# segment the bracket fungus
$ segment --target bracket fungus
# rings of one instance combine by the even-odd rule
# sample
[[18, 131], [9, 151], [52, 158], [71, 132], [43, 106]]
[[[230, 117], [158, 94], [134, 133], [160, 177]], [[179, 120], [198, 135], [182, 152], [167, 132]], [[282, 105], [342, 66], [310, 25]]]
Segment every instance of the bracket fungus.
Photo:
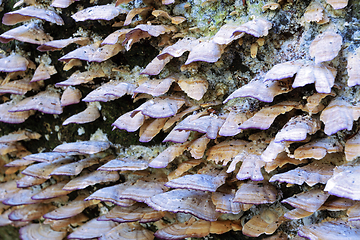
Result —
[[218, 238], [301, 239], [360, 239], [358, 178], [359, 166], [359, 60], [357, 20], [359, 15], [355, 3], [347, 5], [347, 0], [279, 1], [226, 1], [140, 1], [119, 0], [111, 2], [102, 0], [86, 2], [71, 0], [40, 1], [36, 0], [0, 1], [3, 26], [0, 36], [0, 107], [0, 226], [9, 225], [20, 228], [20, 237], [27, 240], [52, 239], [150, 239], [213, 238], [212, 234], [225, 234]]

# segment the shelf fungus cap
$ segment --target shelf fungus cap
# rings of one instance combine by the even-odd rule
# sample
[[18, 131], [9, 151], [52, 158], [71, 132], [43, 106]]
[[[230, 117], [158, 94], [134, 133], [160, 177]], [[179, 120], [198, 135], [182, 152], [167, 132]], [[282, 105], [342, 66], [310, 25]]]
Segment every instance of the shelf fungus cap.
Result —
[[93, 200], [98, 200], [107, 202], [111, 202], [119, 206], [127, 207], [132, 205], [136, 203], [137, 202], [131, 199], [120, 199], [120, 195], [124, 189], [129, 185], [125, 184], [119, 184], [109, 187], [105, 187], [98, 190], [85, 199], [86, 201]]
[[346, 7], [348, 3], [348, 0], [327, 0], [325, 1], [333, 7], [333, 8], [337, 10], [337, 9], [341, 9]]
[[62, 107], [79, 103], [82, 96], [81, 92], [80, 90], [75, 88], [71, 86], [70, 86], [68, 87], [67, 87], [61, 96], [60, 102]]
[[65, 205], [58, 208], [53, 211], [50, 212], [43, 215], [44, 218], [48, 219], [59, 220], [69, 218], [81, 213], [84, 209], [92, 205], [99, 203], [101, 201], [96, 200], [86, 201], [84, 201], [84, 196], [79, 195], [76, 199], [70, 202], [69, 202]]
[[335, 98], [337, 99], [332, 100], [328, 106], [323, 110], [320, 116], [320, 120], [325, 124], [324, 132], [328, 135], [331, 135], [341, 130], [346, 129], [349, 131], [353, 128], [353, 121], [358, 119], [359, 115], [352, 105], [343, 99]]
[[119, 7], [115, 7], [114, 5], [109, 4], [107, 5], [95, 6], [87, 8], [83, 10], [79, 11], [71, 16], [76, 22], [90, 20], [111, 20], [116, 17], [120, 14], [126, 14], [128, 11]]
[[95, 218], [89, 221], [83, 225], [75, 229], [75, 231], [68, 235], [67, 238], [70, 239], [91, 239], [100, 237], [118, 225], [119, 224], [112, 221], [100, 221]]
[[336, 57], [341, 48], [342, 42], [342, 37], [338, 34], [332, 31], [327, 31], [322, 34], [317, 36], [312, 42], [309, 49], [310, 55], [310, 56], [315, 58], [315, 63], [317, 64], [326, 61], [330, 61]]
[[69, 163], [59, 167], [52, 171], [51, 175], [56, 175], [75, 176], [79, 174], [80, 174], [83, 169], [99, 163], [100, 159], [97, 157], [89, 157], [82, 159], [75, 162]]
[[37, 110], [44, 113], [49, 114], [60, 114], [63, 112], [62, 108], [60, 104], [60, 94], [54, 91], [44, 91], [39, 93], [34, 96], [26, 98], [21, 101], [9, 110], [9, 112], [19, 112], [33, 110]]
[[145, 115], [144, 115], [140, 112], [138, 112], [134, 114], [134, 110], [130, 112], [126, 113], [119, 117], [119, 118], [111, 125], [115, 127], [112, 129], [115, 129], [116, 128], [125, 130], [129, 132], [134, 132], [138, 130], [143, 124], [145, 121]]
[[130, 223], [124, 223], [117, 226], [111, 229], [111, 230], [99, 237], [99, 240], [115, 240], [119, 239], [126, 240], [130, 240], [134, 239], [141, 240], [153, 240], [154, 238], [153, 232], [143, 227], [138, 223], [134, 222]]
[[360, 48], [359, 48], [353, 53], [349, 53], [347, 61], [347, 69], [349, 78], [348, 81], [348, 86], [351, 87], [360, 84], [360, 74], [359, 70], [358, 65], [360, 61]]
[[23, 157], [24, 160], [29, 160], [39, 162], [52, 162], [61, 158], [65, 158], [68, 154], [66, 153], [48, 152], [42, 152], [44, 153], [39, 153], [27, 155], [28, 156]]
[[169, 46], [163, 49], [159, 55], [156, 57], [160, 60], [162, 60], [168, 56], [166, 55], [169, 55], [173, 57], [179, 57], [183, 55], [183, 53], [189, 51], [199, 44], [200, 44], [200, 40], [199, 39], [187, 38], [183, 38], [175, 43], [175, 44]]
[[5, 43], [7, 43], [13, 40], [17, 40], [23, 42], [27, 42], [32, 44], [36, 44], [40, 45], [52, 40], [51, 36], [45, 33], [41, 26], [37, 25], [35, 22], [32, 22], [26, 25], [22, 25], [16, 28], [14, 28], [0, 35], [0, 42]]
[[90, 103], [85, 110], [66, 119], [62, 124], [63, 125], [67, 125], [71, 123], [82, 124], [92, 122], [96, 120], [96, 119], [100, 117], [100, 113], [98, 107], [96, 103]]
[[29, 64], [29, 62], [26, 58], [16, 54], [12, 54], [7, 57], [1, 58], [0, 61], [0, 72], [9, 72], [26, 71]]
[[87, 37], [75, 37], [77, 38], [72, 38], [56, 40], [50, 41], [43, 44], [36, 49], [42, 52], [47, 51], [56, 51], [60, 50], [73, 43], [74, 43], [82, 45], [88, 44], [89, 40], [89, 38]]
[[23, 227], [19, 230], [20, 236], [22, 240], [45, 240], [49, 239], [56, 240], [62, 240], [67, 234], [67, 232], [55, 231], [51, 229], [50, 225], [46, 224], [42, 224], [38, 223], [40, 224], [30, 224]]
[[130, 157], [126, 157], [124, 158], [117, 158], [110, 161], [98, 168], [98, 170], [103, 171], [131, 171], [144, 170], [148, 168], [149, 163], [150, 159], [136, 158]]
[[296, 194], [293, 196], [289, 198], [283, 200], [282, 203], [287, 203], [296, 208], [299, 208], [309, 212], [314, 212], [318, 210], [325, 202], [330, 195], [330, 194], [320, 189], [312, 189], [312, 190], [298, 194]]
[[260, 19], [255, 19], [244, 24], [243, 24], [235, 29], [233, 33], [233, 37], [234, 36], [243, 32], [254, 36], [255, 37], [259, 37], [266, 36], [268, 35], [268, 31], [271, 29], [272, 25], [272, 23], [265, 19], [264, 19], [258, 18]]
[[112, 220], [110, 221], [121, 222], [133, 222], [138, 221], [141, 223], [153, 222], [158, 220], [165, 216], [165, 212], [159, 211], [157, 211], [143, 203], [135, 203], [134, 205], [127, 207], [116, 206], [107, 213], [106, 214], [99, 217], [98, 220], [105, 221]]
[[68, 163], [72, 162], [73, 160], [70, 156], [69, 158], [65, 158], [53, 161], [54, 162], [48, 162], [38, 163], [28, 166], [24, 171], [23, 169], [22, 173], [29, 176], [40, 178], [49, 179], [52, 177], [50, 175], [52, 171], [61, 166]]
[[54, 66], [46, 65], [43, 63], [41, 63], [36, 69], [33, 76], [31, 80], [31, 82], [35, 82], [43, 80], [50, 79], [52, 74], [53, 75], [57, 73], [57, 72]]
[[213, 41], [205, 41], [200, 43], [192, 48], [185, 63], [185, 65], [187, 65], [193, 62], [201, 61], [206, 62], [212, 63], [217, 62], [220, 58], [224, 50], [225, 46], [218, 44]]
[[166, 118], [175, 115], [183, 104], [185, 104], [185, 100], [182, 98], [172, 97], [168, 97], [166, 98], [157, 98], [149, 100], [140, 106], [136, 111], [140, 111], [145, 115], [154, 118]]
[[122, 50], [123, 50], [123, 46], [121, 44], [107, 45], [100, 46], [101, 42], [96, 42], [96, 43], [78, 48], [68, 53], [64, 56], [59, 59], [59, 61], [63, 61], [68, 62], [72, 59], [78, 59], [90, 62], [102, 62], [116, 55]]
[[31, 198], [35, 200], [41, 200], [54, 198], [62, 196], [64, 196], [70, 193], [72, 191], [67, 191], [62, 189], [66, 184], [66, 182], [62, 181], [64, 182], [59, 182], [53, 185], [51, 185], [47, 187], [40, 192], [32, 196]]
[[277, 190], [274, 186], [269, 183], [265, 182], [246, 182], [248, 183], [243, 183], [239, 188], [236, 193], [233, 201], [236, 202], [251, 204], [259, 204], [272, 203], [276, 201], [277, 194]]
[[161, 79], [149, 80], [143, 83], [137, 88], [134, 91], [134, 93], [144, 93], [149, 94], [155, 97], [165, 94], [169, 89], [171, 85], [175, 80], [175, 78], [171, 77], [167, 77], [169, 78]]
[[225, 104], [226, 103], [230, 100], [235, 98], [246, 97], [251, 97], [259, 100], [265, 102], [272, 102], [275, 96], [291, 91], [291, 88], [284, 88], [281, 83], [276, 81], [270, 82], [265, 82], [261, 80], [254, 80], [238, 89], [234, 92], [228, 97], [226, 99], [223, 103]]
[[359, 238], [360, 233], [360, 229], [352, 226], [346, 222], [340, 221], [331, 221], [327, 222], [323, 222], [318, 224], [306, 225], [299, 228], [298, 235], [304, 237], [311, 239], [326, 239], [349, 240], [355, 240]]
[[[102, 102], [106, 102], [117, 99], [118, 98], [126, 94], [131, 94], [127, 91], [126, 91], [128, 87], [126, 83], [122, 83], [119, 81], [114, 80], [116, 81], [111, 81], [102, 85], [89, 93], [82, 101], [87, 102], [96, 102], [94, 101]], [[121, 96], [121, 86], [125, 87], [124, 88], [123, 93]], [[116, 88], [120, 91], [115, 94], [112, 94], [117, 90], [113, 89]]]
[[209, 85], [207, 80], [206, 79], [191, 77], [193, 78], [182, 78], [178, 79], [177, 83], [181, 89], [183, 91], [191, 98], [199, 101], [203, 97], [207, 90]]
[[357, 134], [345, 142], [345, 152], [346, 160], [348, 161], [352, 161], [358, 157], [359, 155], [360, 157], [360, 132], [357, 133]]
[[4, 135], [1, 137], [0, 138], [0, 143], [7, 143], [20, 141], [25, 140], [35, 139], [39, 139], [41, 136], [39, 133], [27, 131], [28, 130], [18, 130], [20, 131], [13, 132], [6, 135]]
[[67, 153], [71, 152], [75, 152], [83, 154], [94, 154], [99, 152], [104, 151], [110, 147], [110, 143], [106, 141], [78, 141], [80, 142], [64, 143], [58, 146], [52, 151], [56, 152]]
[[275, 138], [275, 142], [292, 141], [301, 141], [306, 139], [307, 138], [307, 134], [313, 134], [320, 129], [321, 125], [319, 119], [310, 117], [306, 115], [307, 116], [298, 116], [291, 118], [287, 124], [276, 134]]
[[244, 150], [246, 146], [249, 142], [241, 140], [232, 140], [228, 141], [224, 141], [210, 148], [207, 153], [207, 160], [210, 161], [214, 161], [218, 165], [221, 161], [224, 166], [229, 162], [240, 152]]
[[38, 8], [34, 6], [27, 6], [29, 7], [22, 8], [13, 12], [5, 13], [3, 19], [2, 18], [2, 23], [6, 25], [12, 25], [25, 21], [27, 21], [33, 18], [38, 18], [59, 25], [63, 25], [64, 23], [61, 17], [57, 14], [54, 11], [41, 8]]
[[300, 160], [310, 158], [317, 159], [321, 159], [326, 156], [327, 153], [342, 152], [343, 148], [339, 141], [334, 137], [328, 137], [326, 138], [318, 139], [312, 142], [306, 144], [297, 148], [294, 152], [294, 156], [295, 158]]
[[148, 201], [148, 205], [156, 210], [161, 211], [180, 212], [189, 213], [195, 216], [208, 221], [216, 221], [220, 214], [215, 211], [215, 206], [211, 200], [211, 194], [205, 192], [193, 190], [183, 189], [178, 189], [160, 194], [154, 196]]
[[305, 181], [309, 186], [313, 186], [318, 183], [326, 184], [328, 180], [332, 177], [334, 169], [334, 165], [338, 164], [340, 160], [333, 156], [329, 157], [327, 156], [322, 160], [313, 162], [305, 166], [294, 169], [287, 172], [276, 174], [271, 177], [269, 181], [272, 182], [277, 181], [282, 182], [286, 182], [290, 184], [302, 185]]
[[186, 143], [179, 144], [175, 144], [169, 147], [158, 155], [158, 156], [151, 160], [150, 164], [149, 162], [149, 167], [156, 168], [164, 168], [172, 161], [178, 156], [180, 156], [187, 148], [189, 144], [189, 142], [184, 142]]
[[242, 211], [246, 211], [246, 206], [244, 205], [248, 205], [253, 206], [249, 204], [244, 204], [236, 202], [233, 202], [235, 195], [233, 192], [229, 193], [215, 192], [213, 193], [212, 194], [212, 200], [214, 204], [216, 207], [216, 211], [218, 212], [225, 213], [238, 214], [242, 212]]
[[242, 123], [239, 127], [241, 129], [255, 128], [264, 130], [269, 128], [274, 121], [277, 116], [281, 114], [283, 114], [290, 111], [299, 105], [295, 102], [286, 101], [288, 102], [282, 102], [278, 104], [268, 107], [266, 107], [262, 109], [253, 116]]
[[217, 188], [224, 184], [226, 179], [227, 175], [224, 171], [213, 171], [212, 174], [201, 174], [187, 175], [174, 179], [173, 179], [165, 184], [165, 186], [172, 188], [192, 189], [195, 190], [204, 191], [215, 192]]
[[329, 192], [330, 194], [335, 195], [339, 197], [343, 197], [348, 198], [354, 200], [360, 200], [360, 192], [358, 186], [360, 183], [359, 173], [360, 171], [360, 166], [358, 165], [347, 164], [345, 165], [339, 166], [334, 169], [333, 175], [327, 182], [324, 190]]
[[243, 227], [242, 232], [243, 234], [252, 237], [257, 237], [264, 233], [268, 235], [269, 235], [273, 234], [280, 225], [287, 219], [283, 218], [285, 217], [279, 216], [280, 214], [274, 210], [266, 209], [267, 210], [263, 210], [260, 214], [253, 216], [248, 222], [247, 221]]
[[91, 185], [94, 185], [98, 183], [110, 182], [114, 182], [118, 180], [119, 180], [120, 177], [118, 173], [114, 171], [113, 172], [101, 171], [97, 171], [90, 173], [73, 179], [66, 184], [63, 188], [63, 190], [66, 190], [71, 191], [76, 190], [83, 189]]

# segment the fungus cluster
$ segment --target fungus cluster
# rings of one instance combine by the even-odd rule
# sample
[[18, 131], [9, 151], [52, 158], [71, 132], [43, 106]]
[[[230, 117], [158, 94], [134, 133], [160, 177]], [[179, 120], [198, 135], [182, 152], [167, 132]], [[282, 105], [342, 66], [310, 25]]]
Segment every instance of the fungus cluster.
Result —
[[269, 239], [359, 239], [360, 177], [359, 87], [360, 82], [358, 37], [360, 33], [355, 29], [359, 21], [346, 14], [357, 12], [354, 5], [342, 0], [316, 0], [300, 2], [281, 0], [277, 2], [257, 1], [253, 2], [189, 1], [91, 1], [87, 3], [70, 0], [39, 1], [21, 0], [14, 5], [3, 2], [0, 63], [0, 134], [0, 226], [10, 225], [20, 228], [20, 238], [28, 240], [55, 239], [179, 239], [221, 234], [223, 239], [229, 236]]

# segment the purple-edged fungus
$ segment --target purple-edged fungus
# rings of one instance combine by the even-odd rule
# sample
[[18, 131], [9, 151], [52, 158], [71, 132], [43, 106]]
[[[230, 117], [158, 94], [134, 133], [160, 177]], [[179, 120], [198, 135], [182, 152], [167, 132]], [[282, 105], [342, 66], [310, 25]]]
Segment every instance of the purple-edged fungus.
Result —
[[67, 204], [56, 209], [55, 210], [45, 214], [43, 217], [47, 219], [52, 219], [56, 220], [69, 218], [74, 216], [80, 213], [86, 208], [92, 205], [94, 205], [100, 202], [101, 201], [96, 200], [84, 201], [85, 196], [80, 195], [74, 200], [67, 203]]
[[320, 119], [325, 125], [324, 131], [327, 135], [331, 135], [341, 130], [346, 129], [349, 131], [353, 128], [353, 121], [358, 119], [360, 115], [358, 111], [356, 111], [354, 106], [353, 106], [345, 100], [336, 98], [336, 99], [332, 100], [328, 106], [323, 110], [321, 114]]
[[116, 7], [112, 5], [108, 4], [109, 5], [105, 5], [89, 7], [80, 11], [79, 11], [71, 16], [76, 22], [90, 20], [108, 20], [108, 21], [116, 17], [121, 14], [126, 14], [128, 11], [119, 7]]
[[47, 114], [61, 114], [63, 110], [60, 104], [60, 94], [54, 91], [49, 90], [51, 91], [43, 91], [31, 97], [28, 97], [24, 99], [18, 103], [9, 110], [9, 112], [20, 112], [32, 110], [37, 110]]
[[7, 143], [19, 141], [23, 140], [38, 139], [42, 136], [39, 133], [27, 131], [28, 130], [18, 130], [20, 131], [13, 132], [4, 136], [0, 137], [0, 143]]
[[169, 33], [177, 30], [174, 26], [159, 25], [155, 25], [139, 24], [132, 30], [127, 33], [125, 39], [122, 44], [125, 45], [126, 51], [130, 50], [131, 46], [135, 43], [139, 41], [144, 38], [148, 38], [152, 36], [157, 37], [163, 34]]
[[310, 5], [306, 8], [303, 18], [304, 16], [304, 20], [309, 23], [311, 22], [315, 22], [319, 24], [323, 24], [329, 22], [329, 18], [328, 18], [324, 8], [323, 5], [318, 2], [314, 1], [310, 3]]
[[51, 229], [50, 225], [37, 223], [39, 224], [30, 224], [26, 226], [23, 227], [19, 230], [21, 239], [26, 240], [44, 240], [48, 239], [57, 240], [62, 240], [67, 234], [66, 230], [62, 232], [60, 231], [55, 231]]
[[357, 133], [357, 134], [348, 140], [346, 141], [345, 146], [345, 152], [346, 160], [348, 161], [352, 161], [357, 158], [360, 154], [360, 147], [359, 149], [360, 141], [360, 132]]
[[60, 50], [73, 43], [75, 43], [81, 45], [85, 45], [89, 43], [89, 38], [85, 37], [79, 37], [75, 38], [72, 38], [64, 39], [49, 41], [43, 44], [37, 48], [37, 50], [42, 52], [47, 51], [56, 51]]
[[138, 221], [141, 223], [153, 222], [158, 220], [165, 216], [165, 212], [155, 210], [143, 203], [137, 203], [133, 205], [128, 207], [126, 207], [116, 206], [106, 214], [99, 217], [98, 220], [104, 221], [108, 221], [109, 220], [122, 223], [123, 222], [134, 222]]
[[207, 160], [210, 161], [214, 161], [218, 165], [221, 161], [223, 166], [227, 165], [228, 162], [232, 161], [234, 157], [246, 147], [247, 146], [245, 145], [250, 143], [242, 140], [231, 140], [229, 141], [224, 141], [210, 148], [207, 153]]
[[239, 125], [240, 125], [245, 122], [248, 118], [248, 116], [249, 114], [240, 110], [238, 110], [235, 108], [231, 108], [229, 113], [224, 123], [221, 127], [219, 131], [219, 135], [222, 136], [234, 136], [242, 132], [242, 129], [239, 129]]
[[264, 130], [269, 128], [274, 121], [277, 116], [281, 114], [283, 114], [290, 111], [295, 108], [298, 104], [299, 103], [293, 102], [281, 102], [281, 103], [268, 107], [266, 107], [262, 109], [253, 116], [244, 122], [239, 126], [240, 129], [244, 129], [253, 128], [260, 129]]
[[177, 178], [173, 179], [164, 185], [171, 188], [175, 188], [190, 189], [204, 191], [215, 192], [217, 188], [224, 184], [226, 179], [227, 175], [225, 171], [217, 170], [214, 170], [210, 171], [205, 173], [207, 174], [199, 174], [187, 175]]
[[40, 204], [25, 205], [24, 207], [16, 209], [10, 213], [8, 217], [12, 221], [30, 221], [38, 219], [42, 217], [42, 215], [46, 214], [47, 212], [51, 211], [56, 207], [51, 204], [46, 204], [38, 203]]
[[9, 72], [26, 71], [27, 68], [29, 64], [29, 62], [26, 58], [16, 54], [12, 54], [7, 57], [1, 58], [0, 61], [0, 72]]
[[230, 221], [221, 221], [211, 222], [203, 220], [195, 220], [195, 218], [191, 218], [189, 221], [182, 223], [175, 223], [161, 229], [156, 232], [155, 236], [161, 239], [174, 239], [194, 238], [198, 238], [205, 237], [211, 233], [216, 234], [221, 234], [232, 230], [234, 231], [238, 231], [242, 229], [240, 225], [234, 222]]
[[22, 158], [25, 160], [29, 160], [39, 162], [52, 162], [61, 158], [65, 158], [67, 155], [66, 153], [48, 152], [45, 152], [41, 153], [37, 153], [25, 156], [25, 157]]
[[321, 138], [306, 144], [297, 148], [294, 152], [294, 156], [295, 158], [300, 160], [310, 158], [317, 159], [321, 159], [326, 156], [326, 154], [330, 153], [341, 152], [343, 151], [343, 148], [339, 141], [334, 137], [328, 137], [326, 138]]
[[359, 176], [360, 166], [358, 165], [346, 164], [344, 165], [338, 166], [334, 168], [333, 175], [327, 182], [324, 190], [329, 192], [330, 194], [335, 196], [348, 198], [354, 200], [360, 200], [360, 195], [359, 188], [357, 187], [360, 182]]
[[64, 165], [57, 168], [53, 171], [52, 170], [51, 175], [58, 175], [75, 176], [79, 174], [83, 169], [91, 166], [95, 164], [99, 163], [100, 159], [97, 157], [89, 157], [70, 163]]
[[118, 180], [119, 180], [120, 177], [118, 173], [114, 171], [115, 172], [99, 171], [95, 171], [90, 173], [73, 179], [66, 184], [63, 188], [63, 190], [67, 190], [69, 191], [74, 190], [83, 189], [91, 185], [94, 185], [98, 183], [110, 182], [114, 182]]
[[[140, 17], [145, 18], [147, 16], [148, 12], [152, 10], [152, 7], [145, 7], [141, 8], [135, 8], [130, 10], [126, 16], [126, 18], [124, 22], [123, 26], [126, 26], [131, 24], [133, 18], [137, 15], [142, 16]], [[132, 29], [128, 30], [131, 31], [131, 30]]]
[[119, 44], [110, 45], [106, 45], [100, 46], [102, 42], [98, 42], [78, 48], [68, 53], [64, 56], [59, 59], [61, 61], [68, 62], [72, 59], [77, 59], [86, 61], [91, 62], [102, 62], [118, 54], [123, 48], [123, 46]]
[[265, 102], [272, 102], [275, 96], [291, 91], [291, 88], [284, 88], [281, 83], [276, 81], [270, 82], [264, 82], [260, 80], [254, 80], [238, 89], [229, 96], [227, 97], [223, 103], [227, 103], [230, 100], [235, 98], [246, 97], [251, 97], [259, 100]]
[[315, 38], [310, 45], [309, 51], [311, 57], [315, 58], [315, 63], [317, 64], [326, 61], [330, 61], [334, 59], [338, 54], [341, 48], [342, 42], [342, 37], [338, 34], [332, 31], [326, 31]]
[[164, 168], [172, 161], [177, 157], [181, 155], [187, 148], [189, 144], [189, 142], [184, 142], [186, 143], [179, 144], [175, 144], [169, 147], [158, 155], [156, 158], [152, 159], [150, 163], [149, 162], [149, 167], [156, 168]]
[[60, 145], [59, 145], [52, 151], [57, 152], [63, 153], [76, 152], [82, 154], [94, 154], [99, 152], [104, 151], [110, 147], [110, 143], [106, 141], [81, 141], [77, 142], [69, 143], [64, 143]]
[[125, 171], [132, 170], [130, 171], [142, 170], [147, 169], [150, 159], [137, 158], [131, 157], [127, 157], [123, 158], [120, 158], [114, 159], [110, 161], [103, 165], [99, 168], [96, 170], [105, 171]]
[[158, 18], [159, 17], [163, 17], [171, 21], [172, 23], [177, 25], [182, 23], [182, 22], [186, 21], [186, 18], [181, 16], [175, 16], [173, 17], [171, 16], [166, 12], [162, 10], [153, 10], [152, 13], [152, 15]]
[[49, 162], [37, 163], [29, 166], [24, 170], [22, 172], [23, 174], [39, 178], [48, 179], [52, 178], [51, 177], [50, 175], [52, 171], [53, 171], [57, 168], [65, 164], [72, 162], [74, 160], [70, 157], [66, 158], [65, 158], [53, 161], [54, 162]]
[[125, 130], [129, 132], [134, 132], [138, 130], [143, 124], [145, 120], [145, 115], [144, 115], [140, 112], [134, 113], [136, 112], [132, 111], [127, 113], [126, 113], [119, 117], [119, 118], [111, 125], [115, 127], [112, 129], [115, 129], [116, 128]]
[[63, 190], [63, 188], [66, 184], [68, 182], [64, 181], [63, 181], [47, 187], [38, 193], [32, 196], [31, 198], [35, 200], [42, 200], [54, 198], [64, 196], [70, 193], [72, 191], [69, 191]]
[[286, 203], [296, 208], [302, 209], [306, 211], [314, 213], [316, 211], [322, 206], [330, 195], [330, 194], [320, 189], [313, 189], [306, 192], [303, 192], [299, 194], [295, 194], [295, 195], [289, 198], [282, 200], [282, 203]]
[[325, 64], [320, 63], [318, 64], [304, 60], [295, 60], [287, 62], [278, 64], [274, 66], [271, 70], [266, 73], [265, 77], [265, 81], [273, 80], [279, 80], [288, 78], [292, 77], [296, 74], [292, 87], [295, 88], [304, 86], [308, 84], [315, 83], [315, 87], [318, 93], [330, 93], [334, 83], [337, 70]]
[[359, 238], [360, 234], [360, 228], [354, 227], [347, 223], [342, 221], [330, 221], [328, 222], [324, 222], [316, 224], [301, 226], [298, 232], [298, 235], [304, 237], [311, 239], [327, 239], [348, 240], [355, 240]]
[[357, 67], [360, 61], [360, 48], [356, 49], [355, 53], [349, 53], [347, 61], [347, 69], [349, 78], [348, 81], [348, 86], [351, 87], [360, 84], [360, 73], [358, 67]]
[[335, 165], [337, 165], [342, 161], [339, 155], [335, 156], [327, 157], [331, 155], [329, 155], [323, 159], [318, 161], [315, 161], [305, 166], [296, 168], [287, 172], [276, 174], [271, 177], [269, 181], [272, 182], [277, 181], [282, 182], [286, 182], [290, 184], [294, 184], [301, 185], [305, 182], [310, 186], [314, 186], [315, 184], [320, 183], [324, 184], [332, 177]]
[[137, 88], [134, 91], [134, 93], [146, 93], [151, 95], [155, 97], [165, 94], [169, 89], [171, 85], [176, 79], [173, 77], [167, 77], [169, 78], [161, 79], [155, 79], [149, 80], [143, 83]]
[[57, 72], [54, 66], [46, 65], [43, 63], [41, 63], [36, 69], [33, 76], [31, 80], [31, 82], [34, 82], [43, 80], [50, 79], [51, 75], [53, 75], [57, 73]]
[[122, 192], [129, 185], [125, 183], [126, 184], [120, 184], [109, 187], [105, 187], [98, 190], [85, 199], [86, 201], [91, 200], [98, 200], [106, 202], [111, 202], [119, 206], [128, 207], [136, 203], [136, 201], [129, 199], [120, 199], [120, 196]]
[[348, 3], [348, 0], [327, 0], [325, 1], [333, 7], [333, 8], [337, 10], [337, 9], [341, 9], [346, 7]]
[[248, 182], [240, 185], [240, 186], [236, 193], [233, 201], [236, 202], [251, 204], [259, 204], [272, 203], [276, 201], [277, 194], [277, 190], [274, 186], [269, 183], [265, 182]]
[[298, 116], [291, 118], [281, 130], [276, 134], [274, 142], [293, 141], [302, 141], [306, 139], [307, 138], [307, 134], [313, 134], [319, 130], [321, 126], [320, 121], [316, 118], [310, 117], [306, 115], [307, 116]]
[[7, 43], [13, 40], [17, 40], [23, 42], [27, 42], [32, 44], [36, 44], [40, 45], [52, 40], [51, 36], [45, 33], [41, 26], [37, 25], [35, 22], [31, 22], [31, 23], [17, 27], [7, 31], [0, 35], [0, 42], [5, 43]]
[[138, 223], [134, 222], [130, 223], [126, 223], [120, 224], [101, 236], [98, 240], [114, 240], [118, 239], [129, 240], [135, 239], [140, 240], [153, 240], [154, 238], [153, 232], [145, 228]]
[[98, 107], [96, 103], [90, 103], [85, 110], [66, 119], [62, 124], [63, 125], [67, 125], [71, 123], [83, 124], [95, 121], [96, 119], [100, 117], [100, 113]]
[[165, 124], [168, 119], [169, 118], [158, 118], [156, 119], [148, 119], [141, 127], [139, 133], [140, 138], [139, 139], [140, 142], [148, 142], [152, 140], [161, 130]]
[[178, 189], [153, 196], [147, 203], [148, 205], [156, 210], [161, 211], [180, 212], [189, 213], [202, 219], [209, 221], [216, 221], [220, 214], [215, 211], [215, 206], [212, 202], [210, 193], [200, 191], [184, 189]]
[[207, 135], [203, 135], [203, 136], [199, 138], [192, 142], [188, 148], [188, 150], [191, 154], [192, 157], [196, 159], [200, 159], [202, 158], [207, 147], [207, 145], [210, 141], [210, 139], [205, 136]]
[[98, 221], [96, 218], [89, 221], [83, 225], [75, 229], [75, 231], [68, 235], [67, 238], [70, 239], [91, 239], [100, 237], [118, 225], [118, 224], [112, 221]]
[[269, 235], [273, 234], [280, 225], [281, 224], [286, 220], [284, 217], [280, 216], [279, 212], [273, 210], [267, 209], [263, 210], [260, 214], [253, 216], [248, 222], [247, 221], [243, 227], [242, 232], [243, 234], [252, 237], [257, 237], [264, 233], [267, 235]]
[[233, 191], [229, 193], [217, 192], [212, 193], [212, 198], [211, 196], [212, 201], [216, 207], [216, 211], [218, 212], [225, 213], [238, 214], [249, 209], [252, 205], [253, 204], [244, 204], [236, 202], [233, 201], [235, 196], [235, 195], [234, 191]]
[[16, 181], [18, 189], [19, 188], [25, 188], [37, 185], [39, 185], [45, 182], [48, 179], [34, 177], [30, 176], [25, 176], [20, 179]]
[[2, 23], [6, 25], [12, 25], [25, 21], [27, 21], [33, 18], [38, 18], [59, 25], [63, 25], [64, 23], [61, 17], [56, 13], [54, 11], [41, 8], [39, 8], [32, 6], [27, 6], [29, 7], [22, 8], [13, 12], [5, 13], [3, 19], [2, 18]]
[[68, 87], [67, 87], [61, 96], [60, 102], [62, 107], [79, 103], [82, 96], [81, 92], [80, 90], [75, 88], [71, 86], [70, 86]]

